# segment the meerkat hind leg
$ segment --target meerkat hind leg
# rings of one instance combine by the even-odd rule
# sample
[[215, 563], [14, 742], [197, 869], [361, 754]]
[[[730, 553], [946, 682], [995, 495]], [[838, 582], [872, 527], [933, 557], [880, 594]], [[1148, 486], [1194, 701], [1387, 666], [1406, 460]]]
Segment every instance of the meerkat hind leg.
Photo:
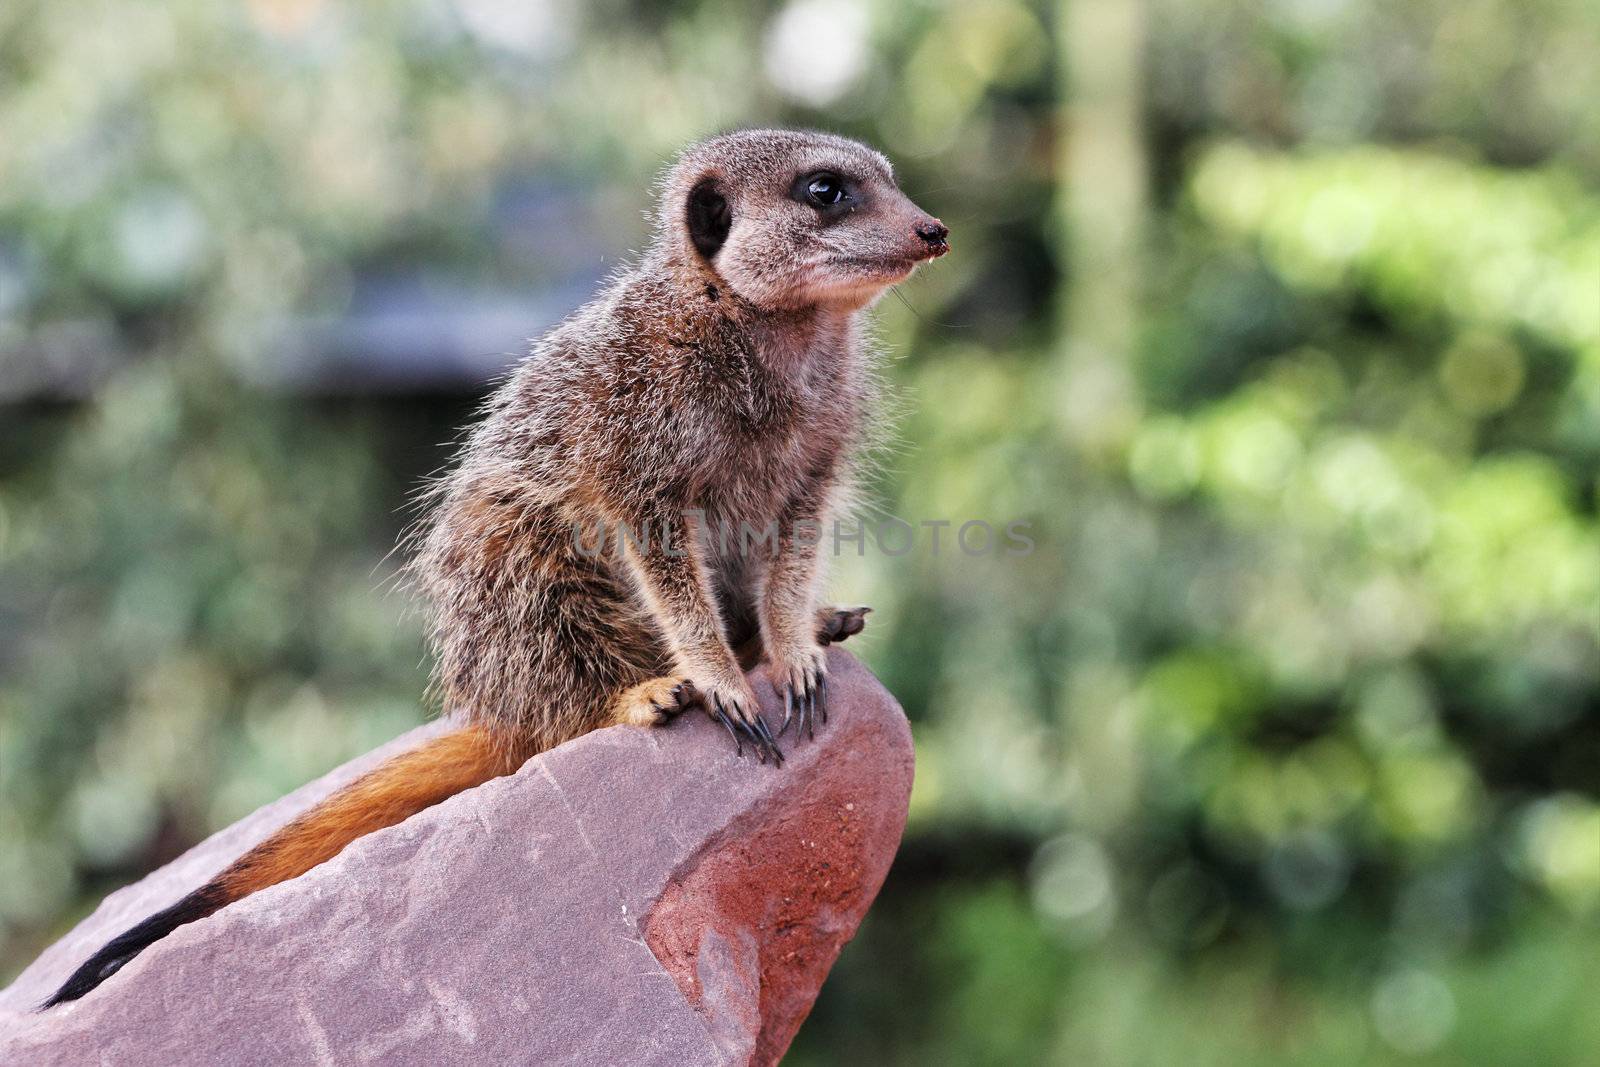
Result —
[[698, 704], [700, 697], [694, 685], [684, 677], [662, 676], [649, 679], [630, 687], [619, 694], [611, 705], [613, 722], [620, 724], [646, 727], [664, 725], [681, 713]]
[[749, 723], [731, 717], [720, 704], [709, 704], [705, 696], [689, 679], [673, 676], [660, 676], [637, 684], [621, 692], [611, 704], [612, 723], [648, 727], [665, 725], [688, 708], [698, 707], [724, 727], [735, 742], [737, 754], [742, 755], [744, 742], [750, 742], [763, 764], [771, 757], [780, 767], [785, 758], [769, 729], [758, 715]]
[[[848, 608], [831, 606], [816, 609], [816, 640], [823, 646], [841, 642], [864, 631], [866, 621], [864, 617], [874, 609], [867, 606], [857, 606]], [[735, 655], [742, 669], [749, 670], [757, 666], [765, 653], [759, 632], [748, 635], [734, 645]]]
[[824, 646], [843, 641], [862, 632], [865, 626], [865, 616], [873, 610], [865, 605], [850, 608], [836, 607], [824, 607], [817, 611], [817, 641]]

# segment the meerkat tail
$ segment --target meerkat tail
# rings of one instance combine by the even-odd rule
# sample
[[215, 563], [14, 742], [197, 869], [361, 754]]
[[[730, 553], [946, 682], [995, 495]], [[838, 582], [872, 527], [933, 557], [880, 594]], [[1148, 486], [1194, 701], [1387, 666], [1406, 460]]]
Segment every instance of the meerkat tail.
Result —
[[78, 999], [104, 981], [143, 950], [181, 926], [197, 920], [266, 887], [294, 878], [331, 858], [360, 837], [395, 824], [458, 793], [515, 770], [527, 754], [508, 753], [486, 730], [473, 726], [441, 735], [384, 763], [278, 830], [202, 887], [111, 940], [82, 965], [42, 1007]]

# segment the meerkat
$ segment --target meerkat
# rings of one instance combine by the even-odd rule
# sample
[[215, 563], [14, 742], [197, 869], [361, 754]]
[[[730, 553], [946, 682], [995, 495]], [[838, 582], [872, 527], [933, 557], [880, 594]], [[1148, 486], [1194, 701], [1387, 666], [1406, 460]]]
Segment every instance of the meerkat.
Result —
[[[429, 610], [436, 696], [458, 727], [388, 761], [279, 830], [205, 885], [111, 941], [76, 971], [44, 1006], [79, 998], [171, 930], [324, 862], [354, 840], [518, 767], [537, 753], [609, 724], [657, 727], [689, 708], [702, 708], [763, 763], [782, 764], [778, 739], [791, 727], [810, 737], [827, 714], [825, 645], [860, 633], [866, 609], [819, 608], [820, 532], [842, 504], [875, 391], [860, 313], [888, 288], [948, 250], [948, 229], [901, 193], [888, 160], [860, 143], [821, 133], [755, 130], [719, 136], [687, 148], [659, 183], [653, 240], [635, 264], [541, 340], [487, 403], [454, 468], [427, 491], [428, 515], [410, 539], [409, 571]], [[776, 732], [763, 720], [744, 668], [756, 663], [785, 706]]]

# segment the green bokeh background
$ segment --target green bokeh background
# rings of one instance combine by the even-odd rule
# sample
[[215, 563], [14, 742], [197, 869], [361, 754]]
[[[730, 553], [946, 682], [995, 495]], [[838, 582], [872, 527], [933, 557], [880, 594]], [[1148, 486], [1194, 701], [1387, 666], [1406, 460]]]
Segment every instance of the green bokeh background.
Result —
[[237, 817], [425, 718], [423, 646], [388, 557], [419, 479], [439, 465], [515, 338], [464, 373], [398, 381], [357, 371], [318, 377], [318, 339], [393, 288], [446, 308], [488, 291], [526, 300], [531, 333], [643, 239], [649, 180], [685, 140], [742, 124], [820, 125], [874, 141], [894, 158], [908, 193], [951, 225], [955, 250], [875, 313], [899, 413], [869, 498], [878, 515], [1031, 524], [1032, 554], [972, 556], [944, 547], [839, 559], [836, 593], [878, 607], [859, 651], [907, 707], [918, 743], [918, 778], [905, 845], [876, 908], [837, 966], [788, 1063], [1600, 1064], [1600, 108], [1600, 9], [1588, 0], [1138, 0], [717, 3], [249, 0], [10, 0], [0, 13], [0, 977], [10, 977], [104, 895]]

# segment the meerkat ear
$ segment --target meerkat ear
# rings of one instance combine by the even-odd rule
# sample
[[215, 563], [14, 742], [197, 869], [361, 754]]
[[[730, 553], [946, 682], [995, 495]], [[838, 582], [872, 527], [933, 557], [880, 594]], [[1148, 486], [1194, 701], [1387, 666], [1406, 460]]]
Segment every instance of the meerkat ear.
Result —
[[732, 225], [732, 215], [727, 201], [717, 189], [715, 179], [705, 178], [695, 185], [688, 195], [686, 210], [686, 222], [690, 238], [697, 250], [708, 260], [713, 258], [726, 241]]

